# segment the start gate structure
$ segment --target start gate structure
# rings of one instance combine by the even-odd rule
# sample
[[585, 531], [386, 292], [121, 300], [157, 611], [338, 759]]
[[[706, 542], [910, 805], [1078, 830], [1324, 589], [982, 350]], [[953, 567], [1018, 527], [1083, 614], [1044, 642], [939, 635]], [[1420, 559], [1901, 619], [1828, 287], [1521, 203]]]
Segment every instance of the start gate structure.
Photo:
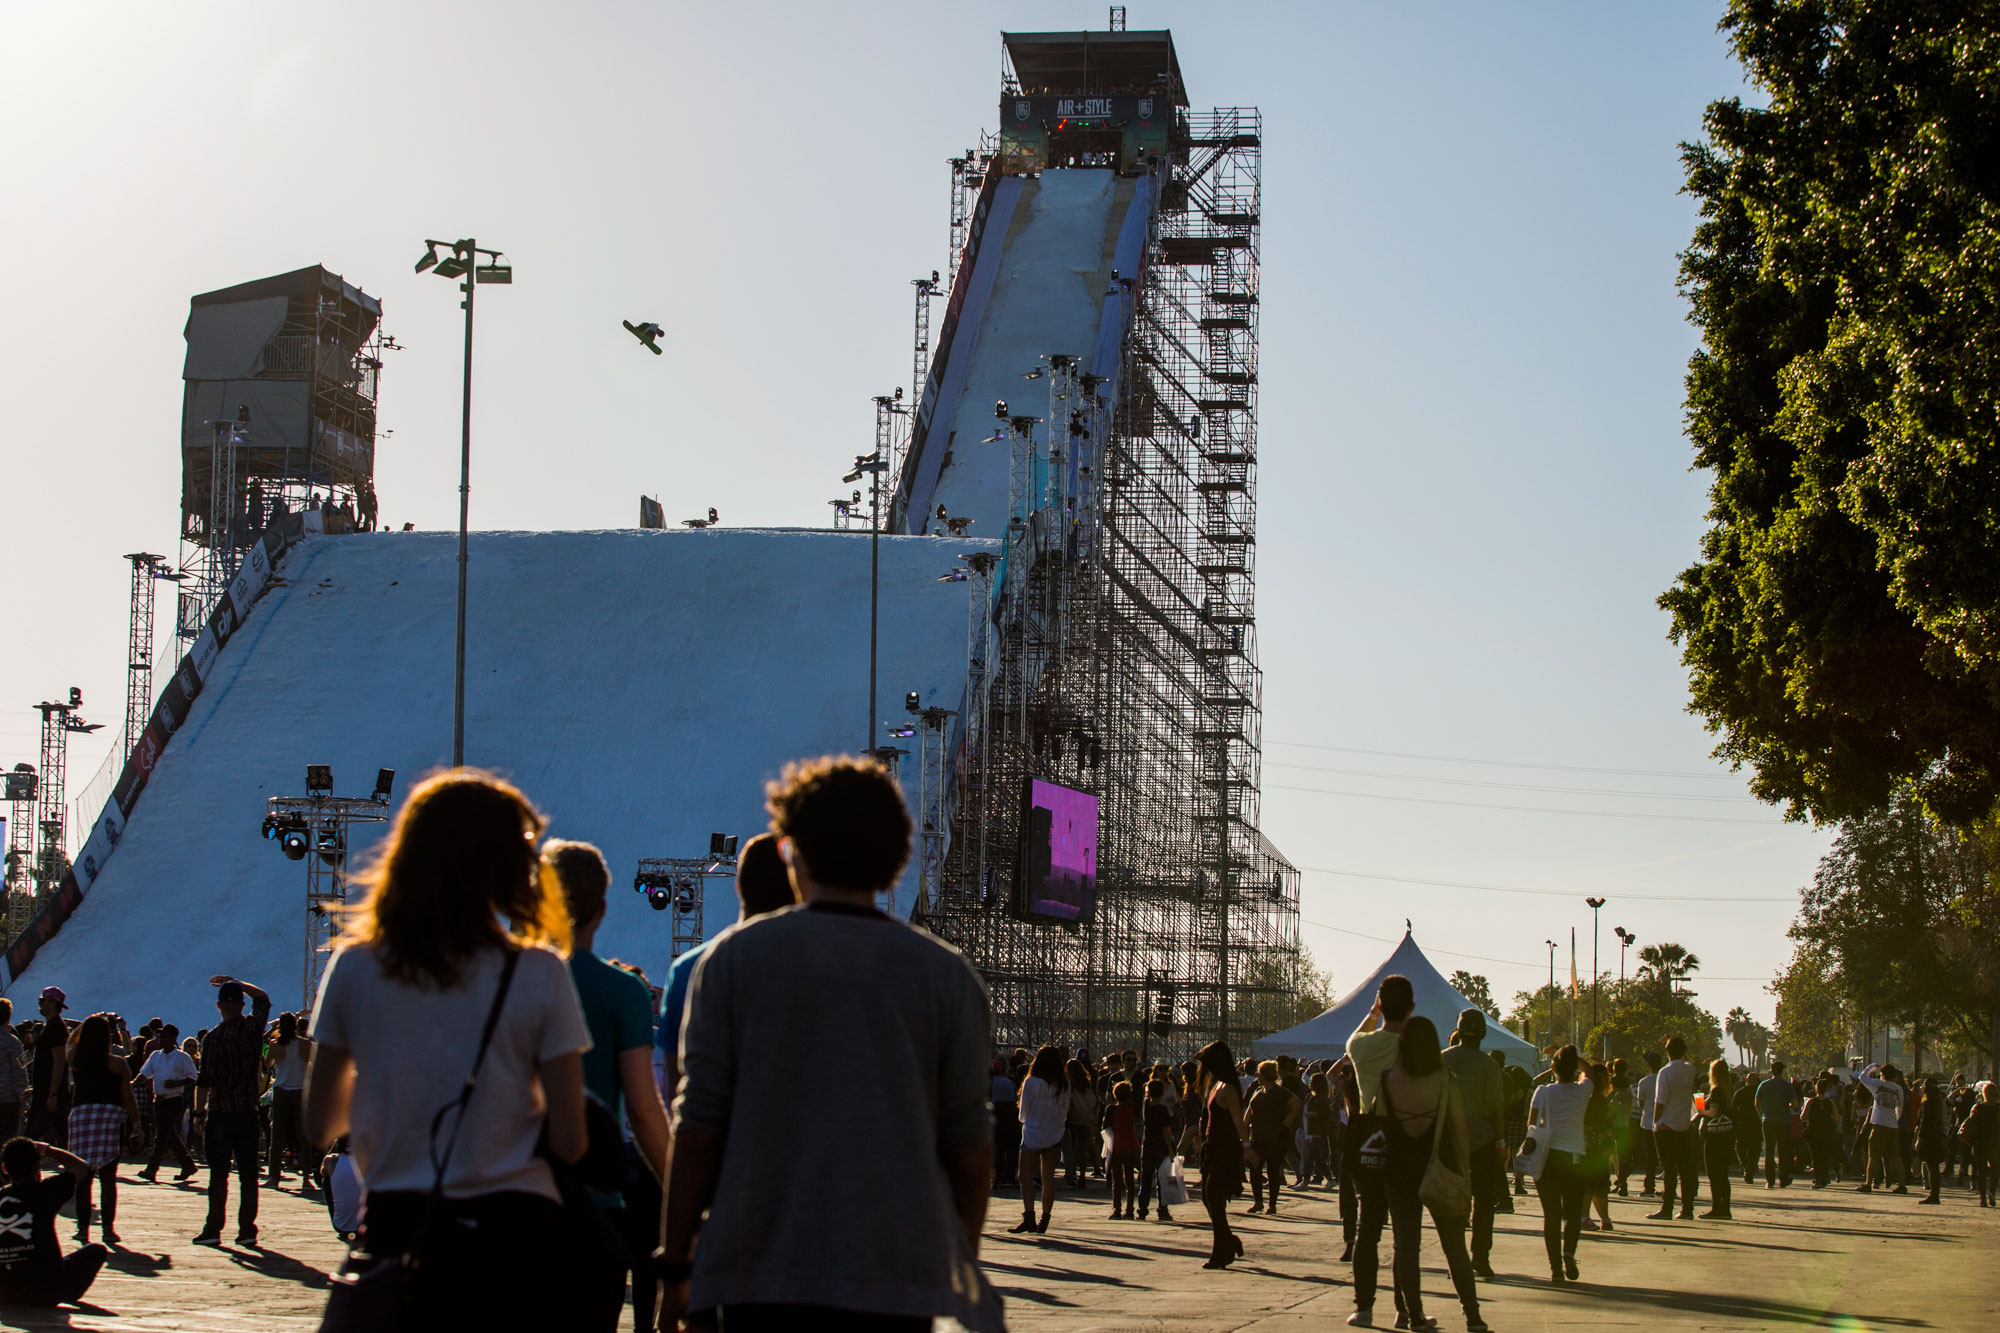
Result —
[[[1298, 873], [1260, 832], [1261, 677], [1256, 644], [1255, 593], [1261, 116], [1253, 107], [1189, 112], [1169, 33], [1009, 34], [1005, 98], [1021, 126], [979, 164], [991, 172], [1103, 168], [1150, 182], [1144, 258], [1133, 273], [1110, 273], [1106, 301], [1123, 303], [1123, 335], [1112, 366], [1083, 348], [1050, 348], [1027, 378], [1046, 381], [1047, 402], [996, 404], [992, 446], [1010, 450], [1012, 467], [1005, 549], [996, 571], [977, 571], [963, 720], [951, 767], [948, 849], [936, 889], [919, 901], [922, 923], [960, 947], [988, 982], [998, 1045], [1140, 1046], [1184, 1056], [1208, 1040], [1254, 1038], [1289, 1024], [1298, 966]], [[1096, 794], [1099, 812], [1095, 910], [1075, 923], [1026, 918], [1011, 891], [1023, 859], [1024, 790], [1036, 777]], [[1033, 99], [1135, 85], [1174, 107], [1137, 130], [1111, 97], [1097, 121], [1026, 120]], [[954, 203], [968, 168], [954, 159]], [[952, 255], [955, 280], [973, 266]], [[953, 241], [966, 234], [955, 207]]]

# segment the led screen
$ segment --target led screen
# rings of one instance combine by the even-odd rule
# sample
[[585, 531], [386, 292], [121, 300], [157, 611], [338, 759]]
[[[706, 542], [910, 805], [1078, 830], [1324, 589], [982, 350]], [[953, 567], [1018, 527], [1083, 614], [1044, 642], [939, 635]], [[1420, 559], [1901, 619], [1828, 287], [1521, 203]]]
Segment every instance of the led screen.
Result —
[[1021, 896], [1023, 909], [1028, 916], [1074, 922], [1089, 919], [1094, 911], [1097, 867], [1098, 799], [1093, 795], [1039, 779], [1028, 780]]

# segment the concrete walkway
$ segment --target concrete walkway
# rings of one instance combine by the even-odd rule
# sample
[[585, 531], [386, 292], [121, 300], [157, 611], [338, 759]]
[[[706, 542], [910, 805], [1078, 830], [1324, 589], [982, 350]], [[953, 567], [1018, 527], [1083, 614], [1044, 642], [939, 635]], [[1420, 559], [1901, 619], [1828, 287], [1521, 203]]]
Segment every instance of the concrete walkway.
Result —
[[[1969, 1191], [1947, 1188], [1941, 1206], [1917, 1206], [1918, 1195], [1859, 1195], [1842, 1185], [1815, 1192], [1806, 1183], [1775, 1191], [1736, 1183], [1731, 1221], [1646, 1221], [1655, 1199], [1612, 1198], [1613, 1232], [1583, 1235], [1578, 1257], [1583, 1281], [1575, 1287], [1551, 1288], [1535, 1198], [1516, 1199], [1517, 1213], [1497, 1218], [1493, 1262], [1499, 1281], [1479, 1284], [1483, 1317], [1499, 1333], [1521, 1330], [1760, 1330], [1786, 1327], [2000, 1329], [2000, 1210], [1981, 1210]], [[1339, 1263], [1340, 1237], [1336, 1200], [1320, 1189], [1289, 1196], [1277, 1216], [1246, 1216], [1247, 1197], [1230, 1211], [1246, 1254], [1225, 1272], [1204, 1271], [1209, 1235], [1198, 1203], [1174, 1211], [1175, 1223], [1110, 1220], [1107, 1194], [1061, 1197], [1046, 1238], [1003, 1234], [1019, 1217], [1016, 1199], [998, 1197], [982, 1256], [991, 1278], [1009, 1300], [1010, 1328], [1028, 1333], [1120, 1333], [1245, 1330], [1267, 1333], [1341, 1326], [1354, 1307], [1350, 1265]], [[1465, 1326], [1433, 1234], [1423, 1249], [1425, 1309], [1447, 1331]], [[1378, 1327], [1394, 1325], [1393, 1296], [1385, 1289], [1377, 1299]], [[1386, 1282], [1390, 1248], [1386, 1232], [1381, 1253]]]
[[[1493, 1259], [1500, 1281], [1480, 1284], [1484, 1315], [1498, 1333], [1526, 1330], [1758, 1330], [1791, 1327], [1967, 1330], [2000, 1328], [2000, 1210], [1979, 1210], [1967, 1191], [1948, 1189], [1941, 1207], [1919, 1207], [1915, 1196], [1856, 1195], [1843, 1186], [1816, 1193], [1801, 1184], [1777, 1193], [1737, 1184], [1733, 1223], [1644, 1221], [1653, 1200], [1613, 1199], [1614, 1232], [1584, 1237], [1579, 1256], [1584, 1281], [1574, 1289], [1548, 1287], [1535, 1199], [1518, 1199], [1519, 1212], [1499, 1218]], [[1203, 1271], [1209, 1240], [1198, 1204], [1175, 1211], [1175, 1223], [1111, 1221], [1107, 1194], [1099, 1188], [1061, 1196], [1046, 1238], [1005, 1235], [1018, 1218], [1017, 1195], [996, 1194], [982, 1256], [1018, 1333], [1131, 1333], [1342, 1328], [1353, 1305], [1350, 1268], [1340, 1263], [1337, 1209], [1330, 1194], [1315, 1190], [1289, 1196], [1276, 1218], [1232, 1212], [1246, 1255], [1224, 1273]], [[121, 1179], [120, 1249], [81, 1309], [0, 1312], [0, 1328], [89, 1330], [95, 1333], [244, 1333], [314, 1329], [324, 1305], [326, 1278], [343, 1256], [320, 1204], [289, 1189], [262, 1193], [262, 1250], [205, 1249], [189, 1244], [203, 1217], [203, 1195], [192, 1187], [137, 1182]], [[1424, 1251], [1425, 1309], [1451, 1331], [1464, 1325], [1433, 1238]], [[1377, 1304], [1383, 1328], [1393, 1323], [1393, 1300], [1385, 1290]], [[58, 1232], [68, 1249], [70, 1226], [66, 1219]]]

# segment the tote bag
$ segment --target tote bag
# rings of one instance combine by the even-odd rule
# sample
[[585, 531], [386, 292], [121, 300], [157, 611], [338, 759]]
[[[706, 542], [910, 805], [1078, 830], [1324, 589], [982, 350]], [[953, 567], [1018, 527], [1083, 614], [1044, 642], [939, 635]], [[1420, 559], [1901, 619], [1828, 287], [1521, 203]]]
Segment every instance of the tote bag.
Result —
[[1453, 1098], [1457, 1095], [1456, 1077], [1448, 1072], [1434, 1121], [1432, 1152], [1418, 1189], [1419, 1200], [1435, 1214], [1457, 1218], [1469, 1216], [1472, 1204], [1471, 1180], [1468, 1172], [1445, 1165], [1441, 1151], [1443, 1130]]

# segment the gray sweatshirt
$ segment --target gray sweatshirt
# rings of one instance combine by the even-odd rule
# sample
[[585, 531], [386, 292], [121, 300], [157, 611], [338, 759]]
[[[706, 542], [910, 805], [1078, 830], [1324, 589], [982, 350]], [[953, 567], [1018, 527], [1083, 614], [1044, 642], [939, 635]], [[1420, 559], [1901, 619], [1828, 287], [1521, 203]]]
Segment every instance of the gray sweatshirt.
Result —
[[988, 1094], [991, 1035], [985, 986], [954, 948], [928, 934], [866, 909], [821, 904], [760, 916], [724, 932], [705, 951], [690, 985], [682, 1035], [676, 1124], [725, 1136], [719, 1183], [694, 1247], [691, 1310], [738, 1303], [802, 1303], [899, 1316], [953, 1316], [972, 1329], [1002, 1328], [999, 1301], [973, 1261], [939, 1156], [992, 1142]]
[[10, 1028], [0, 1029], [0, 1104], [16, 1104], [25, 1100], [30, 1090], [30, 1078], [27, 1056], [19, 1039]]

